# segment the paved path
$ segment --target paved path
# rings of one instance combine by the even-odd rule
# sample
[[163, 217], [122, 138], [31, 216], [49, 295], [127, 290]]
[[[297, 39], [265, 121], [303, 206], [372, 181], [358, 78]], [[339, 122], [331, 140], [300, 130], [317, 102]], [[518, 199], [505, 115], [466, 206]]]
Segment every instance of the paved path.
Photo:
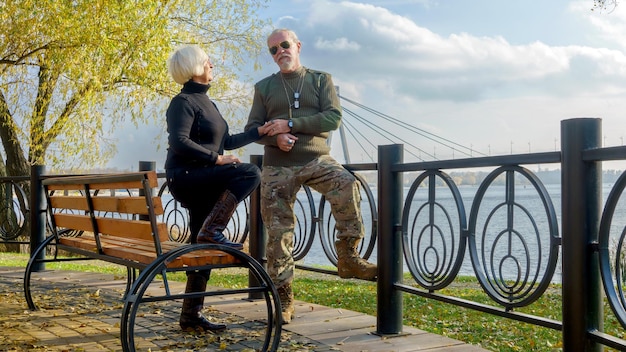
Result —
[[[122, 351], [119, 339], [119, 323], [122, 307], [121, 298], [125, 284], [125, 278], [106, 274], [60, 271], [46, 271], [37, 282], [37, 287], [46, 289], [44, 295], [51, 297], [49, 304], [38, 311], [29, 311], [24, 300], [22, 282], [23, 268], [0, 267], [0, 351]], [[296, 300], [296, 317], [291, 324], [284, 325], [279, 351], [344, 351], [353, 352], [386, 351], [487, 351], [482, 348], [406, 326], [402, 329], [405, 335], [391, 338], [382, 338], [371, 333], [375, 330], [376, 318], [356, 312], [326, 307]], [[207, 312], [213, 317], [228, 324], [229, 328], [224, 333], [202, 335], [180, 331], [177, 325], [177, 317], [180, 311], [180, 304], [162, 304], [141, 315], [142, 319], [149, 322], [153, 317], [155, 323], [136, 328], [138, 349], [146, 351], [253, 351], [254, 347], [250, 342], [252, 334], [256, 333], [253, 327], [242, 322], [264, 310], [264, 301], [251, 302], [242, 298], [207, 297]], [[184, 283], [173, 282], [174, 289], [183, 291]]]

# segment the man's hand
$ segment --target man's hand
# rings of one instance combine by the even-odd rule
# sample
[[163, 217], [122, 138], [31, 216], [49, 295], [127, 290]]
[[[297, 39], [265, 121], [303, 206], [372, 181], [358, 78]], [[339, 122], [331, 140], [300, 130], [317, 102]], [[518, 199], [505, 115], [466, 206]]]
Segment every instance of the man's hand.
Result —
[[267, 135], [272, 136], [291, 132], [291, 128], [287, 125], [289, 120], [280, 119], [276, 119], [268, 122], [269, 126], [269, 131], [268, 129]]
[[288, 152], [292, 149], [298, 139], [299, 138], [295, 136], [290, 133], [284, 133], [279, 135], [278, 134], [277, 141], [278, 147], [283, 151]]

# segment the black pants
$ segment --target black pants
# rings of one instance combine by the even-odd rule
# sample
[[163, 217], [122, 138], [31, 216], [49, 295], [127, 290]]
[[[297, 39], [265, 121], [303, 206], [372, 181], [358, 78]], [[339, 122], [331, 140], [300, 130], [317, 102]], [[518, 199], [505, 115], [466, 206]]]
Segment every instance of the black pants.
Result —
[[191, 243], [196, 243], [197, 234], [200, 230], [205, 219], [208, 215], [219, 197], [225, 190], [229, 190], [240, 202], [250, 195], [252, 191], [258, 187], [261, 177], [261, 173], [257, 165], [246, 163], [238, 163], [240, 164], [219, 165], [208, 167], [167, 169], [166, 173], [169, 190], [175, 200], [188, 209], [190, 218]]

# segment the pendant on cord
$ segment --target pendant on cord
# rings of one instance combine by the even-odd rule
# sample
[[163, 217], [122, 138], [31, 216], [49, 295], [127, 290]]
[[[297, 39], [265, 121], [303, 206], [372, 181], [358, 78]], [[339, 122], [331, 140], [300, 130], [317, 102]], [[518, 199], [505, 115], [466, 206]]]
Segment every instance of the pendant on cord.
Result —
[[299, 109], [300, 105], [299, 101], [300, 93], [298, 92], [294, 92], [294, 107], [295, 109]]

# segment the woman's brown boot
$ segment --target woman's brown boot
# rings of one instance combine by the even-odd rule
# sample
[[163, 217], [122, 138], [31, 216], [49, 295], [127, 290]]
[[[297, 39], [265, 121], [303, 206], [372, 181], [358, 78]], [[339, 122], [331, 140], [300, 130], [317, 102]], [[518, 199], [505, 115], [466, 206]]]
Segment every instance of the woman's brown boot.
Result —
[[[204, 300], [204, 296], [188, 298], [183, 299], [183, 304], [179, 322], [180, 325], [183, 330], [196, 330], [201, 329], [205, 331], [210, 331], [217, 332], [226, 329], [226, 325], [212, 323], [206, 319], [201, 312], [203, 308]], [[209, 274], [206, 272], [189, 272], [187, 275], [187, 280], [185, 293], [199, 292], [203, 292], [206, 290], [206, 286]]]
[[201, 229], [197, 237], [197, 243], [209, 243], [225, 245], [239, 250], [243, 249], [243, 244], [230, 241], [223, 233], [226, 227], [237, 207], [238, 203], [237, 198], [227, 189], [220, 197], [208, 216], [205, 220]]

